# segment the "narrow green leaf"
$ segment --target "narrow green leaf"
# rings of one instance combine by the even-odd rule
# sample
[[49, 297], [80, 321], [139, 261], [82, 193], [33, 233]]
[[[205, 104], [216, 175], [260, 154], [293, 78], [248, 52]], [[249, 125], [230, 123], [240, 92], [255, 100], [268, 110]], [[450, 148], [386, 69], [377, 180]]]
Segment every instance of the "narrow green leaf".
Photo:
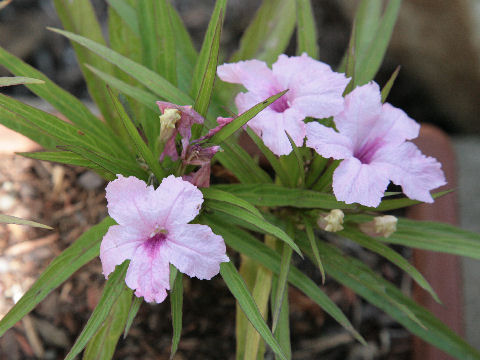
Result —
[[315, 152], [312, 160], [308, 170], [305, 182], [306, 187], [309, 188], [313, 186], [313, 184], [317, 182], [328, 163], [329, 159], [328, 158], [324, 158]]
[[[97, 332], [104, 324], [115, 305], [122, 297], [123, 292], [128, 292], [131, 299], [132, 290], [126, 287], [125, 278], [129, 263], [128, 260], [116, 268], [114, 272], [110, 274], [105, 286], [101, 297], [97, 305], [82, 331], [76, 340], [74, 344], [65, 358], [65, 360], [72, 360], [84, 349], [87, 344]], [[121, 333], [122, 332], [117, 330], [118, 333], [117, 340]], [[123, 329], [123, 325], [118, 327]]]
[[233, 217], [238, 218], [246, 222], [251, 224], [263, 232], [271, 235], [285, 242], [302, 257], [303, 257], [298, 247], [294, 242], [283, 230], [278, 227], [271, 224], [262, 218], [254, 215], [250, 212], [242, 208], [236, 206], [232, 206], [226, 203], [213, 200], [210, 200], [205, 204], [207, 208], [209, 208], [213, 210], [220, 211], [224, 213]]
[[399, 66], [397, 66], [397, 67], [387, 82], [384, 86], [381, 91], [381, 96], [382, 102], [383, 104], [386, 100], [395, 81], [397, 77], [401, 67]]
[[100, 136], [114, 136], [110, 129], [95, 116], [90, 111], [82, 102], [75, 97], [58, 86], [43, 74], [13, 55], [9, 53], [0, 47], [0, 63], [15, 75], [27, 76], [44, 81], [44, 84], [25, 84], [35, 94], [48, 102], [73, 123], [79, 126], [84, 131], [91, 131]]
[[296, 0], [297, 26], [297, 55], [300, 55], [305, 52], [311, 57], [318, 60], [319, 51], [317, 43], [317, 38], [315, 24], [315, 19], [310, 0]]
[[272, 184], [223, 184], [219, 185], [213, 185], [210, 189], [219, 189], [230, 193], [256, 206], [262, 206], [277, 207], [288, 206], [300, 208], [339, 209], [355, 209], [356, 205], [337, 201], [333, 195], [309, 190], [288, 188]]
[[47, 229], [53, 229], [52, 227], [36, 222], [12, 216], [1, 214], [0, 215], [0, 223], [9, 224], [25, 225], [29, 226], [42, 228]]
[[254, 106], [237, 117], [231, 122], [225, 126], [212, 137], [209, 141], [214, 144], [220, 144], [228, 138], [236, 131], [244, 125], [251, 119], [257, 115], [261, 111], [272, 104], [275, 101], [285, 94], [288, 90], [288, 89], [270, 97]]
[[312, 190], [314, 190], [322, 192], [327, 192], [331, 191], [332, 181], [334, 172], [339, 165], [341, 161], [342, 160], [333, 160], [335, 161], [331, 162], [323, 173], [318, 181], [312, 186]]
[[360, 56], [356, 65], [356, 74], [357, 78], [356, 83], [358, 85], [363, 85], [374, 78], [382, 62], [392, 35], [394, 26], [396, 22], [402, 1], [403, 0], [390, 0], [387, 5], [377, 30], [375, 33], [375, 37], [371, 40], [368, 51]]
[[280, 162], [279, 158], [263, 143], [263, 141], [251, 128], [247, 127], [246, 130], [247, 133], [267, 159], [274, 170], [276, 175], [280, 180], [283, 185], [286, 186], [294, 187], [294, 183], [291, 183], [291, 179], [287, 170], [284, 166], [284, 164]]
[[215, 157], [225, 168], [233, 173], [241, 183], [270, 183], [273, 181], [268, 174], [262, 169], [259, 166], [245, 150], [238, 145], [232, 142], [224, 142], [222, 145], [223, 152], [217, 153]]
[[355, 17], [356, 46], [355, 44], [357, 54], [364, 55], [375, 36], [381, 19], [382, 6], [384, 2], [376, 0], [361, 0], [358, 6]]
[[52, 28], [50, 30], [60, 34], [76, 42], [92, 51], [118, 67], [125, 72], [136, 79], [158, 96], [166, 100], [179, 105], [188, 104], [192, 104], [193, 100], [186, 94], [181, 91], [161, 76], [151, 70], [104, 46], [88, 39], [70, 32]]
[[[204, 73], [195, 75], [201, 75], [202, 79], [197, 93], [191, 95], [196, 95], [196, 98], [194, 108], [198, 113], [204, 117], [206, 117], [207, 111], [211, 100], [218, 62], [218, 58], [219, 54], [221, 33], [223, 21], [223, 8], [219, 14], [216, 22], [214, 34], [208, 46], [208, 52], [202, 50], [198, 61], [199, 65], [199, 68], [202, 67], [202, 61], [201, 56], [207, 56], [206, 66], [203, 68]], [[223, 0], [218, 0], [216, 4], [227, 2]], [[212, 22], [214, 19], [212, 14], [212, 16]], [[196, 82], [193, 83], [196, 87]]]
[[404, 258], [394, 250], [374, 239], [364, 234], [357, 229], [347, 226], [341, 234], [357, 243], [363, 247], [382, 256], [397, 266], [411, 276], [414, 281], [421, 287], [427, 291], [439, 304], [440, 300], [435, 292], [428, 282], [419, 271]]
[[125, 111], [122, 105], [113, 93], [109, 89], [109, 92], [115, 108], [126, 129], [128, 134], [135, 145], [139, 154], [141, 155], [159, 181], [163, 178], [166, 174], [158, 162], [154, 157], [152, 153], [143, 140], [132, 122]]
[[182, 326], [183, 288], [183, 274], [178, 271], [173, 265], [170, 265], [170, 278], [171, 288], [170, 297], [172, 320], [173, 331], [172, 344], [170, 356], [170, 359], [173, 359], [176, 353], [181, 336]]
[[224, 202], [236, 206], [240, 207], [248, 211], [254, 215], [258, 217], [263, 218], [260, 212], [253, 205], [246, 201], [228, 192], [220, 190], [213, 188], [202, 188], [201, 190], [203, 194], [205, 199], [210, 200], [214, 200]]
[[90, 71], [96, 75], [106, 83], [120, 92], [138, 101], [150, 109], [154, 111], [160, 113], [157, 104], [156, 106], [157, 97], [151, 93], [138, 87], [133, 86], [115, 77], [101, 71], [87, 64], [86, 66]]
[[[65, 29], [82, 36], [86, 36], [93, 41], [100, 44], [105, 45], [105, 41], [102, 32], [101, 26], [97, 19], [92, 5], [90, 0], [54, 0], [56, 11]], [[85, 68], [84, 64], [88, 63], [108, 73], [113, 71], [112, 65], [100, 57], [74, 43], [72, 44], [87, 85], [89, 93], [101, 112], [104, 118], [111, 128], [119, 134], [122, 134], [122, 128], [114, 112], [106, 90], [104, 87], [98, 85], [94, 75]]]
[[[227, 245], [233, 249], [257, 261], [278, 275], [280, 272], [280, 258], [279, 254], [271, 249], [247, 232], [238, 228], [230, 226], [231, 224], [224, 222], [215, 216], [209, 215], [202, 215], [202, 223], [208, 224], [215, 233], [222, 235]], [[364, 339], [361, 336], [353, 327], [348, 319], [331, 299], [307, 276], [300, 271], [295, 267], [291, 265], [288, 277], [289, 282], [303, 292], [346, 329], [360, 342], [365, 343]]]
[[98, 165], [92, 162], [77, 154], [73, 153], [69, 151], [43, 151], [41, 152], [22, 152], [17, 154], [28, 158], [46, 161], [55, 162], [94, 169], [100, 168]]
[[135, 10], [127, 1], [123, 0], [107, 0], [108, 5], [113, 8], [116, 12], [137, 36], [140, 37], [140, 32], [139, 25], [137, 17]]
[[[459, 359], [480, 359], [480, 353], [468, 344], [426, 309], [420, 306], [406, 296], [392, 284], [376, 274], [364, 264], [355, 258], [342, 255], [331, 245], [319, 241], [318, 246], [324, 257], [324, 264], [329, 275], [341, 283], [350, 288], [369, 302], [387, 313], [415, 335], [453, 356]], [[311, 255], [304, 246], [306, 244], [303, 239], [299, 239], [302, 243], [302, 248]], [[404, 310], [410, 311], [417, 320], [412, 319]], [[418, 325], [419, 320], [425, 327]]]
[[125, 176], [134, 176], [145, 181], [148, 179], [148, 173], [143, 169], [136, 162], [132, 163], [124, 159], [114, 158], [111, 157], [106, 154], [90, 151], [77, 146], [59, 146], [60, 149], [64, 149], [74, 153], [93, 163], [102, 169], [114, 175], [113, 178], [117, 174], [121, 174]]
[[[382, 201], [380, 205], [376, 208], [361, 207], [370, 210], [383, 212], [384, 211], [389, 211], [398, 209], [418, 204], [423, 203], [420, 201], [414, 200], [407, 198], [398, 198], [394, 199], [387, 199]], [[445, 190], [432, 194], [432, 197], [435, 199], [443, 196], [452, 192], [454, 190]]]
[[312, 249], [313, 257], [321, 273], [322, 279], [322, 284], [326, 283], [325, 282], [325, 272], [321, 259], [317, 244], [316, 242], [314, 233], [312, 225], [310, 221], [305, 217], [304, 216], [303, 221], [305, 228], [307, 237], [310, 243], [311, 249]]
[[424, 221], [417, 221], [399, 218], [397, 226], [397, 231], [387, 238], [378, 238], [379, 241], [391, 244], [397, 244], [410, 247], [453, 254], [464, 256], [476, 259], [480, 259], [480, 234], [461, 229], [447, 224]]
[[143, 64], [150, 69], [161, 75], [172, 84], [176, 84], [176, 74], [175, 59], [176, 61], [175, 39], [172, 30], [168, 7], [166, 0], [144, 0], [138, 3], [137, 10], [137, 15], [140, 33], [140, 40], [142, 44], [143, 56]]
[[46, 83], [42, 80], [32, 78], [17, 76], [19, 77], [0, 77], [0, 87], [25, 84], [42, 84]]
[[[289, 140], [293, 150], [294, 157], [296, 160], [295, 165], [298, 170], [297, 172], [298, 176], [296, 176], [293, 180], [294, 186], [301, 187], [305, 182], [305, 174], [304, 163], [302, 155], [293, 140], [287, 132], [285, 132]], [[292, 169], [291, 167], [288, 168]]]
[[273, 63], [279, 55], [285, 52], [294, 30], [296, 21], [295, 0], [264, 0], [256, 13], [254, 18], [244, 33], [240, 41], [240, 47], [230, 60], [230, 62], [235, 62], [254, 58], [265, 61], [269, 64]]
[[275, 303], [273, 308], [272, 317], [272, 333], [275, 334], [280, 316], [280, 314], [285, 297], [287, 288], [288, 274], [289, 273], [292, 254], [292, 248], [283, 243], [282, 255], [281, 258], [280, 267], [280, 271], [278, 275], [275, 298]]
[[128, 317], [126, 322], [125, 325], [124, 334], [123, 338], [125, 339], [126, 338], [136, 316], [143, 302], [143, 297], [140, 297], [134, 296], [131, 305], [130, 309], [128, 313]]
[[32, 286], [13, 307], [0, 321], [0, 336], [28, 313], [52, 291], [60, 285], [66, 280], [76, 271], [99, 254], [100, 242], [110, 226], [116, 223], [113, 219], [107, 217], [100, 223], [92, 227], [82, 235], [69, 247], [53, 260]]
[[231, 261], [226, 263], [221, 263], [220, 270], [221, 275], [230, 291], [236, 299], [247, 317], [251, 323], [275, 353], [279, 355], [283, 360], [287, 360], [279, 344], [273, 336], [259, 311], [252, 296], [248, 290], [242, 278], [238, 273], [237, 269], [234, 266]]
[[[196, 97], [200, 92], [205, 74], [207, 73], [212, 52], [212, 46], [217, 46], [214, 42], [220, 40], [214, 38], [220, 35], [223, 18], [222, 12], [224, 12], [226, 8], [227, 0], [217, 0], [211, 16], [207, 30], [203, 40], [202, 47], [196, 61], [191, 86], [190, 93], [192, 97]], [[217, 53], [214, 57], [218, 58], [218, 51], [214, 49]], [[211, 62], [210, 66], [214, 64]]]
[[131, 290], [125, 286], [123, 290], [116, 301], [113, 305], [108, 315], [103, 324], [97, 332], [88, 343], [83, 354], [83, 360], [105, 360], [112, 359], [119, 339], [122, 333], [129, 314], [128, 311], [132, 302], [132, 290]]

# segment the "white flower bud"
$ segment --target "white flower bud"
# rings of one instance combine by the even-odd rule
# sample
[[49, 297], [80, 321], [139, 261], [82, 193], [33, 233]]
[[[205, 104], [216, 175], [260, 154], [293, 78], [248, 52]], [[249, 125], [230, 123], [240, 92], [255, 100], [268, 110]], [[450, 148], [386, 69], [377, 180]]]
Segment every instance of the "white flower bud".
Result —
[[171, 137], [174, 132], [176, 123], [181, 119], [181, 115], [179, 109], [168, 108], [164, 110], [164, 113], [160, 117], [160, 126], [161, 124], [160, 133], [160, 141], [167, 141]]
[[320, 216], [317, 222], [318, 226], [322, 229], [329, 232], [337, 232], [343, 230], [343, 225], [344, 214], [342, 210], [338, 209], [334, 209], [327, 214], [320, 215]]
[[372, 221], [366, 223], [360, 224], [360, 230], [366, 234], [373, 237], [380, 236], [387, 238], [391, 235], [396, 231], [396, 227], [398, 220], [395, 216], [389, 215], [385, 215], [383, 216], [379, 216], [375, 217]]

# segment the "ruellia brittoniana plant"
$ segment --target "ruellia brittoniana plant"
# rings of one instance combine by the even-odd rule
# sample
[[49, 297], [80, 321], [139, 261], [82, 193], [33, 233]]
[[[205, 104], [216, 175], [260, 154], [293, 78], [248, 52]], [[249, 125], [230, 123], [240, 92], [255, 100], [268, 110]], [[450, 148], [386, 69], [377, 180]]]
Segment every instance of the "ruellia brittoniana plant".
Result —
[[[100, 301], [65, 359], [73, 359], [84, 351], [84, 359], [111, 359], [121, 334], [126, 336], [141, 305], [155, 306], [170, 297], [173, 332], [171, 356], [175, 356], [182, 329], [183, 275], [208, 280], [219, 275], [237, 302], [236, 359], [263, 359], [268, 352], [283, 360], [291, 358], [288, 287], [296, 287], [348, 331], [359, 342], [365, 344], [364, 337], [318, 284], [292, 263], [292, 256], [312, 260], [323, 279], [329, 278], [345, 286], [395, 319], [413, 334], [458, 359], [480, 359], [480, 353], [386, 279], [349, 254], [333, 238], [341, 238], [380, 255], [407, 273], [416, 283], [440, 301], [426, 279], [389, 244], [480, 258], [480, 236], [445, 224], [416, 221], [394, 216], [389, 212], [422, 202], [430, 203], [447, 192], [435, 191], [446, 183], [440, 162], [423, 154], [412, 141], [419, 135], [420, 125], [402, 110], [385, 101], [398, 73], [383, 85], [373, 81], [385, 54], [402, 0], [361, 0], [343, 61], [335, 70], [320, 60], [314, 19], [310, 0], [263, 0], [232, 57], [225, 59], [219, 44], [228, 0], [217, 0], [200, 51], [196, 51], [189, 34], [174, 6], [167, 0], [108, 0], [108, 42], [88, 0], [53, 0], [64, 29], [49, 29], [72, 42], [91, 97], [102, 115], [98, 118], [80, 101], [20, 59], [0, 48], [0, 63], [15, 76], [0, 79], [0, 86], [23, 84], [63, 115], [68, 122], [0, 93], [0, 123], [34, 140], [45, 150], [21, 154], [26, 157], [88, 168], [109, 181], [106, 190], [108, 217], [88, 230], [51, 262], [39, 278], [0, 322], [1, 336], [86, 263], [99, 256], [106, 282]], [[247, 152], [237, 138], [242, 131], [256, 146], [256, 153]], [[212, 164], [218, 164], [230, 177], [212, 180]], [[296, 54], [283, 54], [296, 33]], [[0, 221], [42, 225], [5, 216]], [[386, 191], [393, 182], [402, 192]], [[101, 331], [108, 322], [110, 331]], [[260, 166], [259, 155], [266, 160]]]

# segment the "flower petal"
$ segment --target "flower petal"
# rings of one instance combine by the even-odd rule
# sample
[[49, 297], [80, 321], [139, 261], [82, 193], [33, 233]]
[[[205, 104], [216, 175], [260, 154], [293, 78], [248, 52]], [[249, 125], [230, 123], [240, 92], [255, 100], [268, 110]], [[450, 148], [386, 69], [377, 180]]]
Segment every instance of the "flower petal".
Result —
[[182, 272], [192, 277], [196, 277], [200, 279], [210, 279], [214, 276], [219, 273], [221, 262], [228, 262], [229, 258], [226, 255], [226, 248], [222, 237], [213, 233], [211, 229], [206, 225], [194, 224], [188, 224], [175, 227], [168, 236], [166, 242], [166, 246], [168, 250], [169, 261]]
[[114, 271], [116, 265], [120, 265], [126, 260], [132, 258], [136, 248], [142, 244], [144, 239], [141, 233], [132, 228], [119, 225], [113, 225], [108, 230], [101, 243], [100, 250], [100, 257], [104, 275], [107, 279], [110, 273]]
[[373, 163], [369, 164], [362, 164], [357, 158], [351, 158], [343, 160], [333, 174], [333, 187], [334, 193], [337, 199], [348, 204], [353, 203], [358, 203], [367, 206], [374, 207], [378, 206], [385, 191], [389, 183], [388, 175], [382, 167]]
[[106, 194], [108, 211], [110, 216], [117, 221], [118, 225], [128, 226], [136, 229], [141, 232], [149, 232], [154, 228], [156, 219], [151, 204], [151, 198], [154, 192], [153, 186], [147, 186], [146, 183], [132, 176], [127, 178], [117, 174], [117, 179], [109, 183], [106, 188]]
[[376, 162], [382, 162], [389, 175], [390, 179], [396, 184], [402, 186], [403, 191], [409, 198], [429, 203], [433, 203], [433, 199], [429, 192], [432, 190], [446, 184], [444, 173], [441, 169], [441, 165], [436, 159], [423, 155], [419, 149], [411, 142], [406, 142], [398, 146], [392, 146], [380, 150], [373, 160]]
[[353, 156], [353, 146], [350, 139], [331, 128], [326, 127], [316, 122], [310, 122], [306, 124], [306, 134], [307, 138], [306, 145], [314, 149], [319, 154], [326, 158], [343, 159], [348, 158]]
[[[241, 84], [249, 91], [254, 93], [258, 96], [266, 98], [277, 93], [275, 92], [277, 82], [274, 77], [272, 72], [268, 67], [265, 62], [257, 60], [247, 60], [234, 63], [220, 65], [217, 69], [217, 73], [220, 79], [226, 82]], [[260, 98], [257, 102], [264, 100]], [[240, 113], [242, 110], [238, 109]]]
[[[382, 112], [377, 126], [379, 133], [383, 132], [384, 134], [382, 137], [387, 144], [394, 145], [401, 144], [406, 140], [410, 140], [418, 137], [420, 129], [420, 124], [419, 124], [408, 116], [403, 110], [394, 107], [388, 103], [382, 105]], [[383, 126], [385, 130], [381, 130], [380, 126]]]
[[188, 182], [176, 177], [170, 175], [162, 181], [160, 185], [151, 196], [150, 200], [153, 204], [157, 204], [158, 211], [157, 220], [158, 225], [169, 231], [178, 224], [186, 224], [195, 218], [198, 214], [203, 200], [203, 196], [200, 190], [196, 187]]
[[136, 297], [144, 297], [145, 301], [150, 302], [155, 302], [160, 303], [166, 298], [167, 294], [166, 290], [170, 290], [169, 277], [170, 271], [168, 262], [165, 241], [152, 248], [147, 241], [140, 246], [138, 246], [130, 262], [125, 280], [128, 287], [135, 291]]

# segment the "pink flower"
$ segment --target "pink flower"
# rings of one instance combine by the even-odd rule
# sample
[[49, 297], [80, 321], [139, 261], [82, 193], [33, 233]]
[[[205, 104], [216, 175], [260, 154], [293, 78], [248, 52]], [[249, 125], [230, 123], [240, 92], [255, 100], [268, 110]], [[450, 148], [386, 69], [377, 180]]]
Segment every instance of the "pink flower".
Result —
[[181, 135], [183, 148], [187, 146], [190, 140], [191, 134], [191, 129], [194, 123], [203, 124], [204, 120], [202, 116], [195, 111], [191, 106], [182, 106], [167, 102], [157, 101], [157, 103], [163, 115], [166, 109], [177, 109], [180, 113], [180, 120], [175, 125], [175, 129], [172, 133], [167, 141], [163, 152], [162, 157], [166, 155], [171, 157], [173, 161], [178, 160], [178, 155], [175, 144], [175, 138], [178, 132]]
[[109, 215], [119, 224], [111, 226], [102, 241], [99, 253], [105, 278], [120, 264], [129, 258], [130, 262], [125, 281], [128, 287], [135, 290], [135, 296], [142, 297], [148, 302], [162, 302], [167, 295], [166, 290], [170, 290], [169, 277], [169, 264], [173, 264], [181, 272], [200, 279], [209, 279], [218, 274], [220, 263], [230, 261], [226, 254], [226, 248], [222, 237], [215, 234], [207, 225], [187, 224], [196, 217], [203, 201], [202, 193], [193, 185], [172, 175], [164, 179], [156, 190], [135, 177], [124, 177], [118, 174], [118, 179], [109, 183], [106, 189]]
[[345, 110], [333, 118], [339, 132], [315, 122], [307, 123], [307, 146], [314, 148], [321, 156], [343, 160], [333, 174], [333, 188], [336, 198], [347, 203], [359, 203], [363, 205], [377, 207], [390, 181], [402, 187], [404, 193], [410, 198], [426, 202], [434, 202], [429, 191], [445, 184], [445, 180], [441, 165], [433, 158], [424, 156], [415, 145], [408, 141], [418, 136], [420, 125], [400, 110], [387, 103], [382, 105], [379, 86], [372, 82], [352, 91], [345, 99]]
[[217, 70], [218, 75], [223, 81], [242, 84], [249, 92], [238, 94], [235, 100], [239, 112], [241, 113], [267, 98], [284, 90], [289, 89], [287, 93], [248, 122], [248, 126], [258, 135], [262, 137], [265, 145], [277, 155], [287, 155], [293, 150], [285, 132], [289, 134], [297, 146], [302, 146], [305, 135], [305, 125], [303, 121], [306, 117], [325, 118], [338, 114], [343, 108], [344, 101], [342, 94], [349, 81], [343, 74], [333, 72], [328, 65], [312, 59], [305, 52], [302, 56], [290, 57], [281, 54], [270, 70], [264, 62], [257, 60], [240, 61], [236, 63], [220, 65]]

